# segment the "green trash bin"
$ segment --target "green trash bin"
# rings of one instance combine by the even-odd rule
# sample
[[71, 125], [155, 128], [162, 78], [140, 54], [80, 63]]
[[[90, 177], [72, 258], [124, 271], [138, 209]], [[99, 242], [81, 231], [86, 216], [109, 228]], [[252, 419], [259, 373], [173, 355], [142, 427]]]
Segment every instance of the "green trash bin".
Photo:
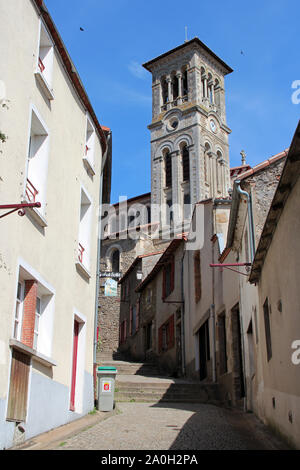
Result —
[[115, 378], [118, 370], [114, 367], [103, 367], [99, 366], [101, 367], [97, 367], [98, 389], [98, 410], [103, 411], [112, 411], [114, 407], [114, 398], [115, 382]]

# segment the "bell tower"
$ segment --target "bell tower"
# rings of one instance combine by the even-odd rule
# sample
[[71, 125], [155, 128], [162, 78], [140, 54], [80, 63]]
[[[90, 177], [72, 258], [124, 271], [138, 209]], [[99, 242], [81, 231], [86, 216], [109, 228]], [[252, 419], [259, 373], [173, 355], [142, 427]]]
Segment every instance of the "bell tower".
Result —
[[224, 76], [232, 72], [231, 68], [218, 57], [204, 44], [198, 38], [194, 38], [148, 62], [143, 65], [152, 75], [152, 122], [148, 127], [151, 133], [151, 188], [152, 222], [159, 222], [163, 226], [190, 219], [192, 207], [196, 202], [208, 198], [227, 197], [230, 183], [228, 137], [231, 131], [226, 123]]

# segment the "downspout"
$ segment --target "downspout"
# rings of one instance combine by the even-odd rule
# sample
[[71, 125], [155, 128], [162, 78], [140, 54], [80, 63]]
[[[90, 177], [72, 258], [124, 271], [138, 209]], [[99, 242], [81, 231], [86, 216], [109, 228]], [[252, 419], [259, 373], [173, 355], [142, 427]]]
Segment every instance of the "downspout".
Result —
[[[96, 281], [95, 311], [94, 318], [94, 354], [93, 352], [94, 360], [94, 398], [96, 401], [96, 381], [97, 351], [97, 338], [98, 316], [99, 301], [100, 279], [100, 271], [101, 249], [101, 242], [102, 220], [100, 212], [98, 215], [99, 219], [98, 226], [98, 235], [97, 258]], [[104, 155], [102, 159], [101, 172], [100, 186], [99, 197], [99, 211], [102, 206], [103, 177], [103, 174], [106, 162], [109, 146], [109, 142], [111, 138], [111, 130], [107, 137], [106, 142], [107, 146]]]
[[253, 263], [254, 256], [255, 250], [255, 244], [254, 229], [253, 216], [252, 205], [252, 201], [251, 194], [241, 189], [240, 184], [241, 184], [240, 180], [235, 180], [234, 184], [235, 184], [238, 193], [245, 196], [247, 199], [248, 220], [249, 224], [250, 244], [250, 249], [251, 263]]
[[[217, 377], [216, 370], [216, 343], [215, 322], [215, 276], [214, 269], [212, 269], [212, 303], [210, 309], [210, 314], [212, 321], [212, 343], [213, 347], [212, 364], [212, 378], [213, 382], [216, 382], [216, 375]], [[212, 259], [212, 263], [214, 263], [214, 244], [212, 241], [212, 254], [211, 252]], [[214, 216], [213, 214], [212, 221], [212, 233], [214, 236]]]
[[[249, 260], [253, 263], [255, 251], [255, 247], [254, 226], [253, 220], [252, 201], [251, 194], [241, 189], [240, 184], [241, 184], [240, 180], [236, 180], [235, 183], [236, 188], [239, 194], [244, 195], [247, 199], [248, 220], [249, 224], [250, 244], [250, 253], [251, 259]], [[240, 319], [241, 335], [243, 339], [242, 344], [242, 354], [243, 358], [244, 378], [245, 395], [244, 402], [244, 411], [248, 410], [247, 409], [247, 380], [246, 373], [245, 354], [244, 337], [244, 333], [243, 322], [241, 316], [241, 308], [239, 309], [240, 315]], [[241, 299], [241, 292], [240, 297]]]
[[182, 372], [184, 377], [186, 372], [185, 361], [185, 324], [184, 326], [185, 317], [184, 312], [185, 314], [185, 308], [184, 287], [184, 267], [185, 247], [184, 248], [184, 249], [181, 261], [181, 284], [182, 296], [181, 317], [181, 332], [182, 362]]

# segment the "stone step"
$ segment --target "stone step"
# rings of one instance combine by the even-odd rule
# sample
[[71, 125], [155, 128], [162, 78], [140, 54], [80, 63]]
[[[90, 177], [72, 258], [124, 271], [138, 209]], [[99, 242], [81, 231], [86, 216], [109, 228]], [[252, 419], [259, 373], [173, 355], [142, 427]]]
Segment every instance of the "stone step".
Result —
[[118, 375], [136, 375], [159, 376], [159, 371], [155, 364], [147, 363], [132, 363], [121, 361], [102, 361], [97, 365], [104, 366], [109, 366], [116, 367]]
[[220, 403], [219, 397], [212, 394], [202, 393], [194, 394], [165, 392], [158, 393], [158, 391], [151, 392], [151, 391], [146, 392], [144, 391], [137, 392], [121, 391], [119, 392], [115, 392], [115, 401], [121, 401], [125, 402], [136, 401], [154, 402], [161, 401], [183, 402], [191, 403], [189, 402], [198, 403]]
[[186, 385], [180, 384], [165, 384], [144, 382], [138, 383], [133, 383], [123, 382], [116, 380], [115, 385], [119, 390], [138, 391], [148, 389], [146, 390], [166, 391], [168, 390], [183, 393], [202, 393], [204, 390], [208, 393], [215, 393], [218, 389], [218, 387], [213, 385], [209, 386], [203, 386], [195, 384], [190, 384]]
[[162, 383], [157, 378], [155, 382], [146, 381], [144, 377], [144, 381], [137, 382], [121, 381], [116, 380], [115, 389], [116, 387], [115, 398], [118, 401], [145, 401], [147, 402], [165, 400], [164, 401], [184, 402], [205, 403], [220, 402], [219, 388], [218, 384], [180, 383], [181, 382], [174, 383], [174, 381], [162, 378]]

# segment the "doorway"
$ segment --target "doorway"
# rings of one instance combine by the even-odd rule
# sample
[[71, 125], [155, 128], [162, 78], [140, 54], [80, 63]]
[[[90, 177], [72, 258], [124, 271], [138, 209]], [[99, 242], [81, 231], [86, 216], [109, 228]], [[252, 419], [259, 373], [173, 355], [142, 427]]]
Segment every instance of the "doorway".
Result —
[[234, 388], [235, 398], [238, 400], [245, 397], [244, 370], [243, 364], [242, 343], [242, 339], [240, 317], [240, 312], [239, 307], [237, 304], [232, 310], [232, 336], [233, 358], [233, 368]]
[[207, 363], [210, 359], [209, 333], [209, 320], [207, 320], [201, 327], [199, 330], [198, 336], [199, 342], [199, 371], [200, 381], [205, 380], [203, 379], [207, 378], [208, 372], [207, 367]]
[[71, 388], [70, 405], [70, 409], [71, 411], [75, 411], [75, 396], [76, 384], [77, 366], [78, 346], [79, 326], [79, 322], [75, 320], [74, 321], [73, 343], [73, 354], [72, 371]]

